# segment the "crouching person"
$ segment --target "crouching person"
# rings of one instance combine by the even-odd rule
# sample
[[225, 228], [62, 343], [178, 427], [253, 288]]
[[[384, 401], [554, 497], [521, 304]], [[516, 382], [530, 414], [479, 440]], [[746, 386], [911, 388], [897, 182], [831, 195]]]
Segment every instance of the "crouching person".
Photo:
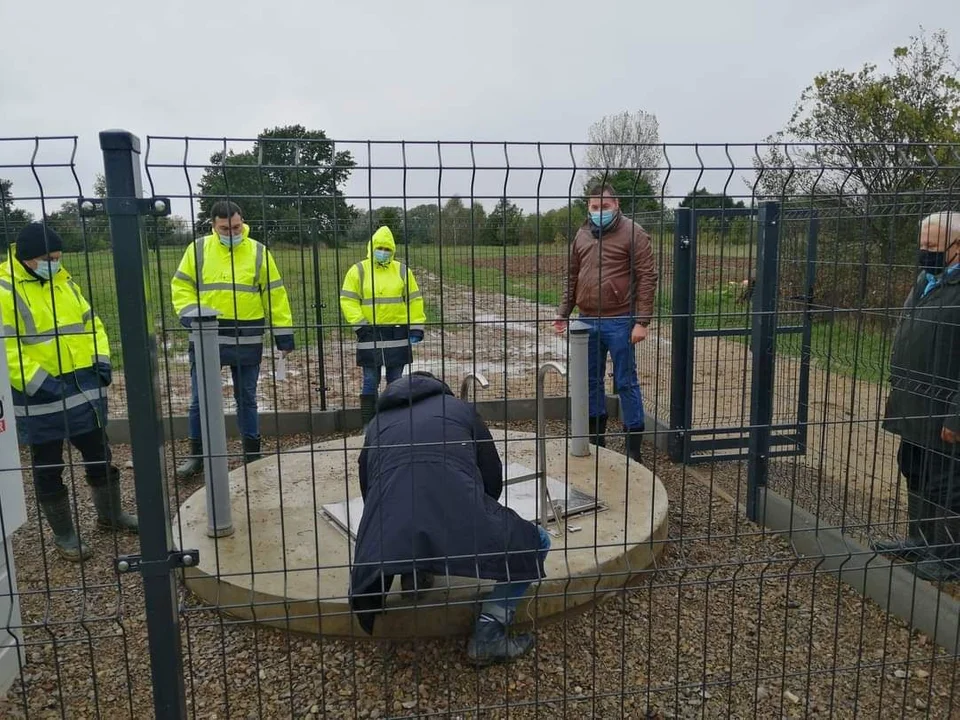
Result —
[[37, 500], [54, 535], [56, 550], [67, 560], [80, 561], [90, 556], [90, 549], [80, 541], [73, 522], [69, 495], [63, 481], [63, 443], [68, 439], [82, 455], [87, 483], [90, 487], [100, 526], [112, 530], [138, 531], [137, 517], [123, 512], [120, 503], [120, 471], [113, 464], [105, 429], [107, 420], [106, 388], [112, 381], [109, 345], [103, 324], [61, 263], [63, 241], [52, 229], [33, 222], [20, 231], [15, 248], [10, 248], [0, 270], [0, 307], [18, 435], [31, 448], [33, 477]]
[[544, 577], [543, 565], [550, 542], [547, 533], [497, 502], [502, 490], [502, 465], [489, 430], [472, 406], [454, 397], [449, 387], [428, 373], [417, 372], [390, 383], [378, 399], [376, 415], [368, 426], [359, 461], [360, 485], [364, 503], [351, 576], [350, 601], [364, 630], [371, 634], [395, 575], [400, 575], [403, 589], [420, 590], [431, 585], [431, 575], [474, 577], [499, 581], [483, 602], [466, 652], [478, 666], [519, 657], [533, 648], [533, 636], [509, 636], [508, 632], [520, 599], [532, 583]]

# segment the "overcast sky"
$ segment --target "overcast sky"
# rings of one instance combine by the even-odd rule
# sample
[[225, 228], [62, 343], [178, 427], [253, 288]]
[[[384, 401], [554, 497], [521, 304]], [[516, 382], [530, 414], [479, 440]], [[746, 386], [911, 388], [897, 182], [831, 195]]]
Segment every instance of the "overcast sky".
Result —
[[[801, 92], [817, 72], [874, 62], [885, 68], [893, 48], [923, 27], [948, 29], [954, 51], [960, 51], [960, 3], [956, 0], [726, 0], [588, 2], [561, 0], [337, 1], [245, 0], [141, 1], [0, 0], [0, 136], [79, 135], [76, 167], [85, 193], [100, 167], [97, 131], [116, 126], [146, 135], [253, 137], [265, 127], [298, 122], [339, 139], [419, 140], [584, 141], [590, 124], [606, 114], [641, 108], [658, 116], [663, 142], [757, 142], [783, 126]], [[64, 168], [42, 172], [45, 194], [73, 195], [71, 176]], [[188, 186], [183, 173], [155, 173], [158, 194], [185, 195]], [[1, 142], [0, 163], [28, 162], [33, 144]], [[28, 173], [0, 167], [0, 176], [13, 177], [19, 195], [34, 194], [38, 185]], [[435, 172], [408, 178], [408, 194], [438, 192]], [[180, 161], [183, 142], [155, 143], [154, 158]], [[469, 193], [468, 175], [446, 174], [442, 193]], [[61, 163], [69, 158], [66, 144], [49, 143], [37, 159]], [[375, 184], [399, 193], [399, 173], [377, 172]], [[436, 149], [411, 150], [407, 161], [436, 165]], [[489, 173], [476, 192], [483, 194], [502, 184], [503, 173]], [[194, 143], [190, 162], [203, 162], [215, 147]], [[534, 187], [517, 172], [509, 191], [522, 194]], [[374, 162], [399, 162], [399, 149], [386, 147]], [[552, 192], [569, 182], [570, 172], [556, 172], [549, 182]], [[517, 149], [511, 165], [534, 162], [537, 154]], [[504, 165], [502, 149], [490, 149], [484, 162]], [[467, 161], [469, 154], [452, 149], [444, 163]], [[364, 192], [367, 183], [355, 177], [350, 192]], [[549, 157], [569, 165], [569, 156], [559, 152]], [[722, 173], [707, 184], [723, 185]]]

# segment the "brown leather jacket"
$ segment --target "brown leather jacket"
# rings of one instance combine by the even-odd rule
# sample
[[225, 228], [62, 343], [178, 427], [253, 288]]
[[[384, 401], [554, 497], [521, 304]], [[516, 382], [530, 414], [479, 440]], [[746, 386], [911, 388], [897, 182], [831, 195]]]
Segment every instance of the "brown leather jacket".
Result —
[[640, 225], [620, 215], [613, 226], [605, 230], [599, 237], [595, 236], [596, 230], [588, 221], [579, 229], [573, 243], [562, 303], [558, 315], [563, 318], [569, 317], [574, 307], [578, 307], [582, 317], [632, 316], [637, 324], [648, 325], [653, 315], [658, 276], [649, 236]]

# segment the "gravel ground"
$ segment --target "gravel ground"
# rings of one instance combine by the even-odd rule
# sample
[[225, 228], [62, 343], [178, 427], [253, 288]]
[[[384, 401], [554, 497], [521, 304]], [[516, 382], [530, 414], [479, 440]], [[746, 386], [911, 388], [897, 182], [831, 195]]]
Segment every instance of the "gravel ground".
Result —
[[[291, 635], [218, 616], [180, 590], [186, 686], [193, 718], [315, 717], [338, 718], [431, 717], [467, 718], [822, 717], [960, 717], [955, 690], [956, 663], [927, 639], [794, 554], [787, 543], [744, 520], [725, 492], [710, 492], [709, 482], [736, 487], [736, 466], [715, 466], [712, 473], [675, 466], [649, 449], [647, 460], [671, 494], [670, 533], [657, 570], [632, 580], [629, 588], [577, 615], [538, 629], [538, 652], [515, 663], [477, 672], [465, 662], [462, 639], [415, 642], [385, 642], [334, 640]], [[14, 548], [21, 588], [27, 659], [23, 677], [0, 703], [2, 717], [99, 717], [153, 717], [141, 586], [138, 577], [115, 578], [110, 565], [115, 553], [136, 552], [136, 540], [97, 533], [85, 493], [78, 494], [81, 522], [98, 555], [79, 569], [41, 551], [36, 517], [15, 535]], [[283, 448], [305, 444], [308, 437], [284, 438]], [[130, 450], [117, 446], [115, 455], [122, 466]], [[181, 488], [181, 498], [201, 485], [196, 482]], [[27, 507], [36, 508], [30, 490]]]

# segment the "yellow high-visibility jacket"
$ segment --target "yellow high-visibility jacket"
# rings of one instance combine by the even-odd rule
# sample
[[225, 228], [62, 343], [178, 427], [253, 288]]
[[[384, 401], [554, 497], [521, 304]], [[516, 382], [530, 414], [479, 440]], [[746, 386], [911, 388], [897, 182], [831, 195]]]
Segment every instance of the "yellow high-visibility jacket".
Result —
[[249, 237], [249, 227], [244, 223], [242, 241], [233, 248], [225, 247], [215, 233], [199, 239], [187, 247], [171, 282], [173, 309], [188, 328], [190, 313], [202, 307], [219, 311], [221, 363], [227, 365], [258, 364], [262, 356], [263, 335], [267, 328], [271, 329], [278, 350], [294, 350], [294, 340], [292, 315], [286, 289], [272, 254], [263, 244]]
[[28, 271], [15, 257], [11, 248], [0, 268], [0, 312], [15, 413], [18, 418], [18, 428], [31, 444], [93, 431], [106, 421], [106, 392], [102, 389], [112, 381], [109, 341], [102, 320], [95, 315], [80, 288], [62, 266], [49, 282], [42, 280]]
[[412, 342], [423, 340], [426, 320], [423, 297], [413, 274], [406, 265], [393, 259], [384, 265], [374, 261], [373, 252], [375, 247], [389, 249], [395, 256], [396, 246], [391, 230], [385, 226], [378, 229], [368, 245], [367, 258], [353, 265], [346, 274], [340, 294], [340, 307], [346, 322], [353, 326], [357, 334], [356, 363], [363, 367], [401, 367], [412, 362]]
[[422, 295], [412, 271], [404, 264], [393, 259], [386, 266], [373, 261], [373, 247], [385, 247], [395, 254], [396, 250], [395, 240], [389, 228], [384, 226], [378, 229], [368, 245], [366, 258], [352, 266], [346, 274], [340, 294], [340, 305], [345, 321], [355, 328], [365, 325], [409, 325], [411, 331], [423, 331], [426, 320]]

